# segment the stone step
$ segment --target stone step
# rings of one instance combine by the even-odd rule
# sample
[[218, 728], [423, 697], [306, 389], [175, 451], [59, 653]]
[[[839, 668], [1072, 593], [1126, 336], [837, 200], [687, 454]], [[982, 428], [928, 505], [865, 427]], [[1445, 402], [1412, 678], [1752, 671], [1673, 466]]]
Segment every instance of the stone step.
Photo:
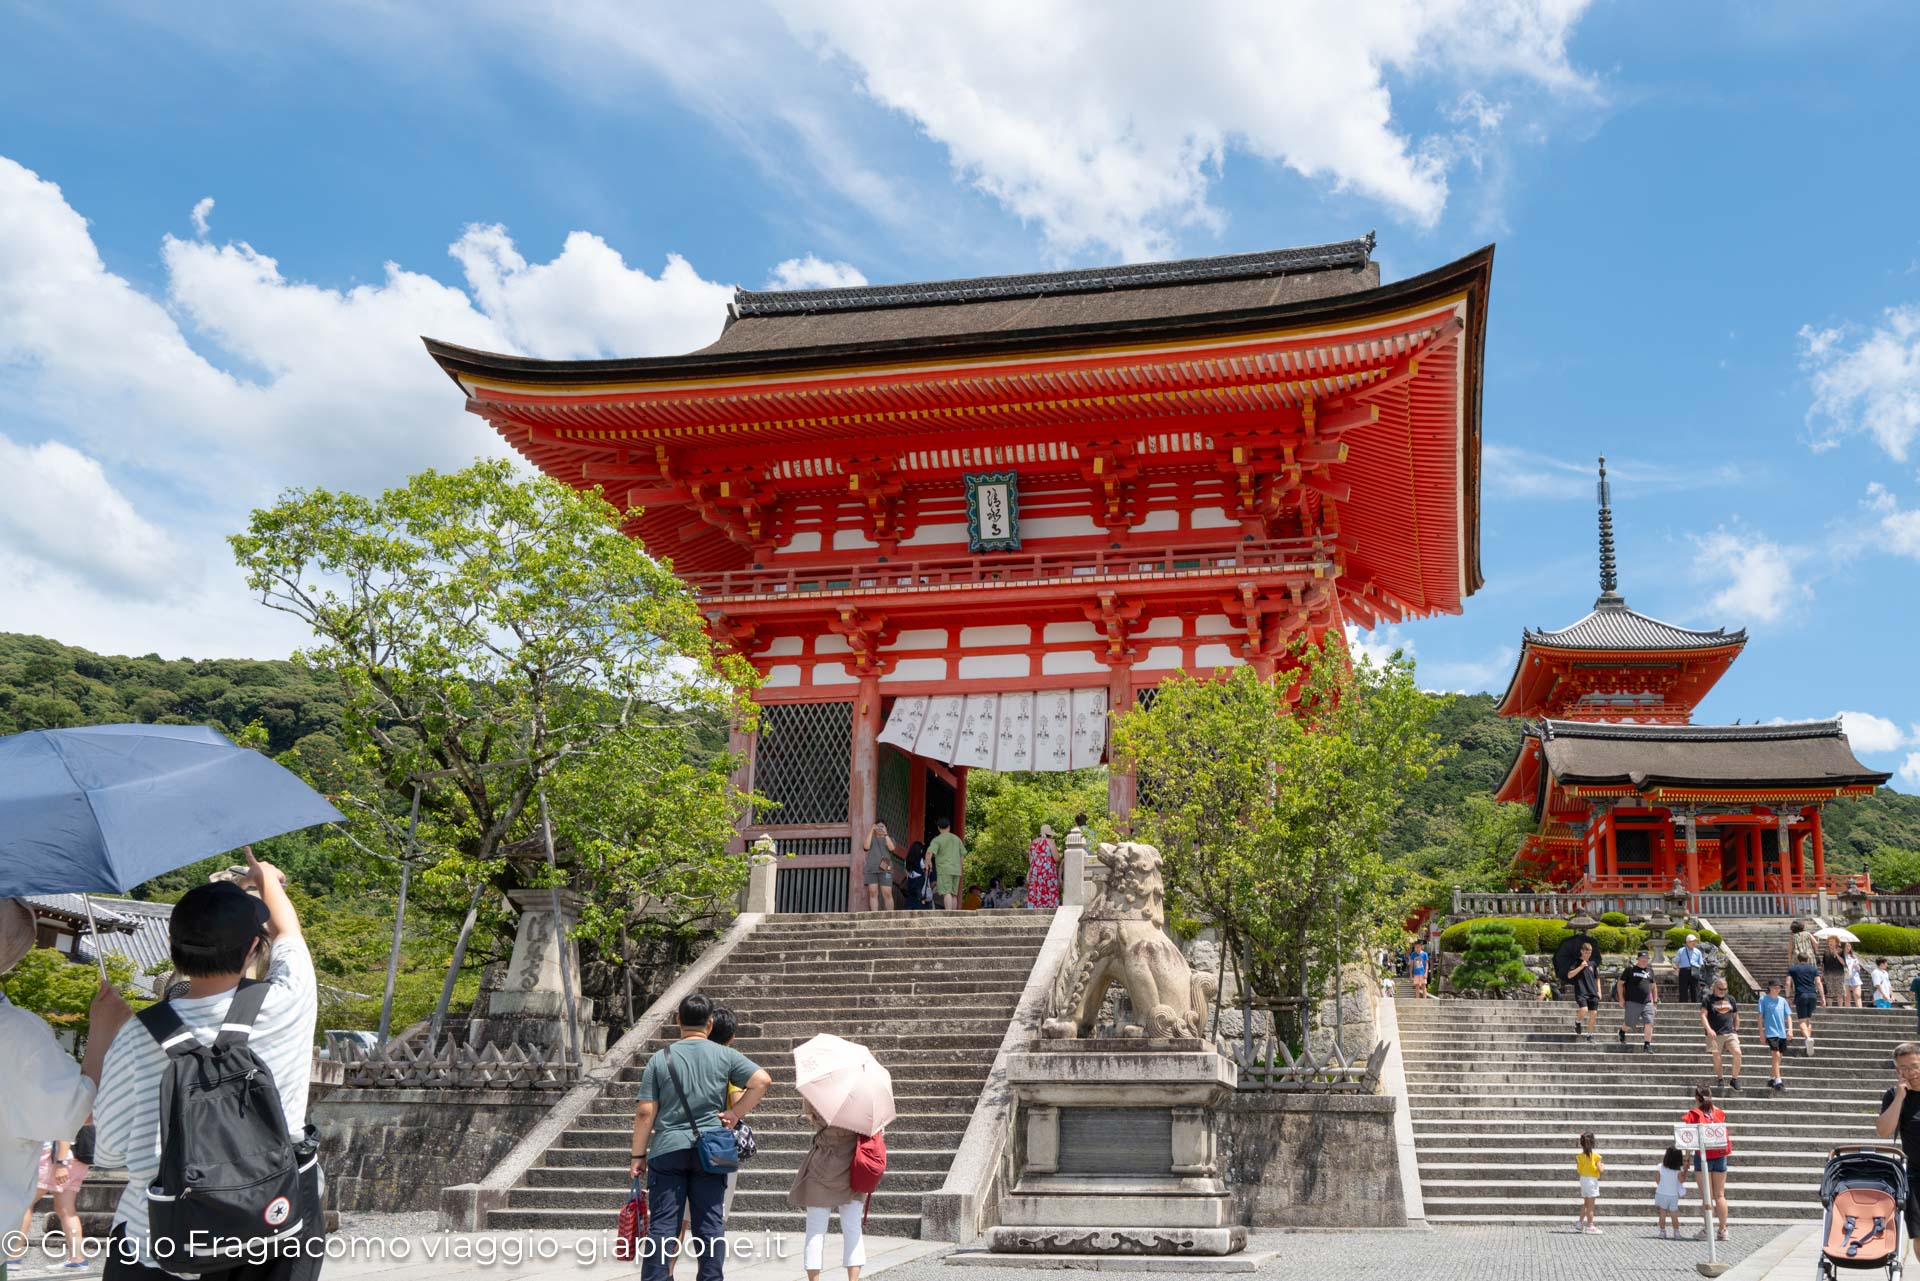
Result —
[[[611, 1213], [603, 1209], [515, 1209], [497, 1210], [488, 1215], [488, 1229], [498, 1231], [604, 1232], [608, 1230], [618, 1212], [617, 1206]], [[731, 1236], [769, 1232], [799, 1232], [803, 1222], [802, 1213], [788, 1209], [776, 1214], [741, 1212], [736, 1199], [736, 1211], [727, 1224]], [[870, 1235], [914, 1238], [919, 1231], [920, 1211], [915, 1207], [911, 1212], [882, 1214], [877, 1210], [867, 1217], [865, 1231]]]
[[[1471, 1220], [1501, 1222], [1562, 1218], [1571, 1221], [1580, 1207], [1576, 1184], [1569, 1180], [1563, 1195], [1543, 1195], [1536, 1185], [1532, 1197], [1423, 1196], [1429, 1221]], [[1735, 1196], [1729, 1187], [1731, 1222], [1736, 1227], [1767, 1223], [1786, 1223], [1820, 1218], [1823, 1210], [1816, 1195], [1803, 1199], [1789, 1195], [1777, 1197], [1758, 1195]], [[1604, 1185], [1600, 1206], [1614, 1212], [1600, 1215], [1601, 1221], [1649, 1223], [1652, 1218], [1651, 1196], [1608, 1198]], [[1698, 1221], [1699, 1205], [1697, 1197], [1682, 1203], [1682, 1220]], [[1620, 1203], [1631, 1204], [1631, 1212], [1620, 1213]]]
[[874, 995], [927, 1002], [978, 999], [1017, 999], [1026, 986], [1026, 976], [1013, 971], [997, 978], [969, 975], [961, 977], [919, 977], [895, 976], [884, 980], [833, 974], [826, 975], [744, 979], [726, 974], [723, 967], [715, 981], [701, 989], [711, 998], [721, 1003], [753, 1008], [755, 1002]]
[[[1436, 1119], [1416, 1114], [1412, 1120], [1416, 1141], [1431, 1135], [1453, 1140], [1470, 1136], [1490, 1143], [1498, 1139], [1532, 1134], [1536, 1143], [1561, 1143], [1586, 1130], [1618, 1140], [1620, 1136], [1634, 1136], [1650, 1142], [1663, 1135], [1670, 1141], [1678, 1111], [1665, 1118], [1599, 1117], [1570, 1112], [1564, 1114], [1499, 1120], [1447, 1118]], [[1813, 1146], [1876, 1141], [1871, 1117], [1856, 1124], [1771, 1122], [1759, 1127], [1743, 1125], [1730, 1119], [1735, 1148], [1760, 1139], [1787, 1138]]]
[[[881, 1060], [898, 1088], [921, 1082], [932, 1084], [982, 1080], [987, 1065], [947, 1058], [941, 1061], [922, 1063], [899, 1063], [896, 1052], [887, 1055]], [[632, 1098], [644, 1071], [644, 1062], [622, 1070], [621, 1075], [607, 1086], [608, 1097]], [[760, 1066], [769, 1072], [776, 1086], [792, 1087], [795, 1069], [790, 1056], [783, 1061], [779, 1058], [761, 1062]]]
[[793, 928], [820, 923], [845, 925], [849, 920], [868, 921], [907, 917], [919, 920], [943, 922], [978, 923], [981, 928], [994, 928], [1002, 924], [1017, 925], [1051, 919], [1052, 911], [1021, 908], [958, 910], [907, 913], [830, 912], [816, 913], [781, 913], [767, 921], [763, 928]]
[[[1685, 1109], [1690, 1100], [1652, 1100], [1644, 1098], [1591, 1102], [1571, 1098], [1523, 1104], [1455, 1102], [1450, 1095], [1445, 1102], [1435, 1103], [1430, 1096], [1413, 1102], [1412, 1114], [1418, 1122], [1454, 1121], [1493, 1124], [1524, 1122], [1558, 1126], [1574, 1123], [1574, 1132], [1641, 1116], [1672, 1126]], [[1716, 1098], [1732, 1126], [1818, 1123], [1843, 1126], [1855, 1121], [1871, 1126], [1878, 1109], [1850, 1107], [1786, 1098], [1769, 1108], [1735, 1096], [1730, 1102]]]
[[[1570, 1163], [1561, 1174], [1503, 1180], [1432, 1180], [1422, 1176], [1422, 1199], [1506, 1201], [1518, 1201], [1558, 1192], [1561, 1206], [1577, 1207], [1579, 1199]], [[1795, 1172], [1793, 1178], [1777, 1182], [1746, 1179], [1730, 1170], [1727, 1182], [1728, 1198], [1736, 1216], [1756, 1199], [1789, 1203], [1803, 1198], [1818, 1211], [1820, 1175], [1816, 1170]], [[1610, 1171], [1602, 1180], [1601, 1202], [1618, 1197], [1644, 1203], [1650, 1220], [1655, 1179], [1650, 1172], [1643, 1177], [1616, 1177]]]
[[[600, 1149], [555, 1149], [548, 1152], [542, 1163], [528, 1171], [528, 1182], [535, 1185], [572, 1184], [588, 1177], [603, 1183], [609, 1178], [624, 1184], [629, 1167], [624, 1150], [612, 1157], [599, 1156]], [[947, 1146], [897, 1147], [889, 1145], [887, 1179], [928, 1174], [943, 1177], [954, 1151]], [[750, 1174], [764, 1169], [795, 1170], [809, 1145], [810, 1135], [798, 1134], [781, 1136], [761, 1135], [758, 1155], [745, 1164]], [[780, 1146], [768, 1141], [775, 1137], [791, 1140]]]
[[[1449, 1180], [1475, 1182], [1485, 1179], [1518, 1179], [1524, 1176], [1534, 1180], [1534, 1186], [1568, 1178], [1573, 1170], [1571, 1161], [1542, 1162], [1521, 1159], [1489, 1168], [1485, 1163], [1430, 1159], [1423, 1154], [1419, 1163], [1423, 1187], [1433, 1187]], [[1601, 1146], [1607, 1182], [1624, 1186], [1641, 1183], [1651, 1186], [1657, 1179], [1662, 1153], [1648, 1149], [1638, 1153]], [[1755, 1165], [1742, 1160], [1728, 1181], [1757, 1185], [1805, 1185], [1809, 1179], [1817, 1186], [1825, 1157], [1797, 1165]]]
[[770, 1011], [803, 1009], [825, 1021], [850, 1013], [873, 1011], [936, 1013], [945, 1016], [1011, 1015], [1024, 988], [1025, 980], [996, 988], [930, 993], [878, 988], [869, 985], [851, 984], [834, 990], [816, 985], [775, 992], [763, 985], [751, 985], [731, 992], [710, 988], [705, 993], [718, 1004], [730, 1005], [739, 1020], [744, 1016], [749, 1024], [760, 1021]]
[[[976, 1081], [970, 1087], [916, 1094], [896, 1093], [896, 1104], [903, 1118], [957, 1111], [970, 1112], [978, 1095], [980, 1082]], [[798, 1123], [802, 1100], [794, 1093], [771, 1093], [752, 1111], [750, 1119], [756, 1130], [775, 1121]], [[635, 1109], [633, 1103], [616, 1100], [601, 1100], [589, 1105], [583, 1116], [593, 1118], [596, 1124], [607, 1118], [632, 1118]]]
[[[513, 1188], [508, 1194], [508, 1209], [589, 1210], [600, 1212], [610, 1223], [627, 1201], [631, 1192], [625, 1179], [618, 1186], [532, 1187]], [[736, 1214], [785, 1214], [798, 1217], [798, 1212], [787, 1207], [788, 1181], [777, 1188], [753, 1188], [744, 1179], [735, 1192], [734, 1209]], [[873, 1196], [870, 1214], [918, 1214], [926, 1190], [915, 1188], [895, 1191], [889, 1178]]]
[[[886, 1064], [890, 1059], [889, 1051], [943, 1051], [956, 1052], [970, 1060], [985, 1052], [989, 1063], [1004, 1036], [1004, 1024], [998, 1033], [871, 1033], [856, 1038]], [[758, 1061], [777, 1054], [791, 1055], [793, 1049], [813, 1036], [813, 1030], [804, 1034], [743, 1038], [736, 1038], [732, 1045], [749, 1058]], [[652, 1042], [647, 1048], [648, 1053], [656, 1052], [672, 1042], [663, 1039]], [[820, 1026], [819, 1031], [831, 1030]]]

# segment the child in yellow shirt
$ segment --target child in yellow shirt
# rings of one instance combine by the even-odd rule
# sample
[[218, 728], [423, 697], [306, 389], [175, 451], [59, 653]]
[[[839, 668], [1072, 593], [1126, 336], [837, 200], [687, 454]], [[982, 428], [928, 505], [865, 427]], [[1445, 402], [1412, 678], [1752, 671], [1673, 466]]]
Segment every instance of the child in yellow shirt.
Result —
[[1576, 1162], [1582, 1204], [1578, 1220], [1582, 1232], [1586, 1234], [1601, 1234], [1595, 1222], [1595, 1211], [1600, 1192], [1600, 1181], [1604, 1168], [1603, 1158], [1595, 1149], [1595, 1135], [1591, 1132], [1583, 1132], [1578, 1136], [1580, 1147]]

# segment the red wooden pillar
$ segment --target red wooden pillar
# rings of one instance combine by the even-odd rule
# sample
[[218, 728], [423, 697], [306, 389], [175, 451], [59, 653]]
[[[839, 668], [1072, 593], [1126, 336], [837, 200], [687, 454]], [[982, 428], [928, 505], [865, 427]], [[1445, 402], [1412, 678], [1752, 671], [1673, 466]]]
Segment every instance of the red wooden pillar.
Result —
[[[1131, 827], [1129, 818], [1137, 796], [1136, 779], [1131, 767], [1114, 760], [1109, 751], [1109, 792], [1108, 803], [1110, 819], [1123, 834], [1130, 833]], [[1108, 692], [1109, 720], [1133, 711], [1135, 706], [1130, 665], [1115, 664], [1110, 670]]]
[[908, 844], [928, 839], [925, 829], [927, 767], [920, 757], [909, 756], [909, 792], [906, 831], [896, 837]]
[[1813, 854], [1814, 877], [1818, 887], [1824, 887], [1826, 883], [1822, 821], [1822, 810], [1818, 807], [1811, 807], [1810, 817]]
[[877, 737], [881, 730], [881, 698], [877, 673], [860, 677], [854, 705], [851, 753], [849, 810], [850, 852], [848, 866], [850, 911], [864, 910], [863, 870], [867, 841], [876, 818], [877, 802], [878, 756]]
[[1607, 813], [1605, 836], [1605, 869], [1607, 877], [1616, 879], [1619, 875], [1618, 851], [1616, 838], [1617, 814], [1611, 809]]

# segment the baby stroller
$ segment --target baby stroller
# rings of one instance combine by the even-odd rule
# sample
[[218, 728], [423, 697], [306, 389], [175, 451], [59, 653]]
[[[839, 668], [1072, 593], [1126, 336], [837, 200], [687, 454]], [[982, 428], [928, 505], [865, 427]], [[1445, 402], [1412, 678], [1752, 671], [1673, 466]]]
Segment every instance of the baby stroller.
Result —
[[1825, 1211], [1822, 1251], [1817, 1266], [1817, 1279], [1834, 1281], [1840, 1269], [1884, 1268], [1889, 1281], [1898, 1281], [1902, 1273], [1901, 1234], [1907, 1195], [1907, 1171], [1901, 1149], [1866, 1144], [1832, 1148], [1823, 1176], [1820, 1195]]

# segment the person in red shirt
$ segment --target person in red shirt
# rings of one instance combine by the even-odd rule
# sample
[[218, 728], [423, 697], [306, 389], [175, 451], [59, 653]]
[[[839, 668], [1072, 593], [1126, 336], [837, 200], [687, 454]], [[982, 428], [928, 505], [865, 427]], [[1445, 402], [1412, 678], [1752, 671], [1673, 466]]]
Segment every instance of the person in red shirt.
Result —
[[[1726, 1175], [1731, 1147], [1730, 1132], [1722, 1145], [1708, 1147], [1705, 1154], [1705, 1169], [1698, 1171], [1698, 1182], [1704, 1198], [1710, 1190], [1717, 1222], [1717, 1240], [1728, 1241], [1728, 1205], [1726, 1197]], [[1714, 1105], [1712, 1088], [1703, 1083], [1695, 1087], [1694, 1107], [1684, 1114], [1683, 1122], [1689, 1124], [1726, 1124], [1725, 1112]], [[1692, 1170], [1700, 1157], [1696, 1149], [1688, 1151], [1683, 1178], [1688, 1170]], [[1704, 1240], [1706, 1231], [1703, 1227], [1698, 1239]]]

